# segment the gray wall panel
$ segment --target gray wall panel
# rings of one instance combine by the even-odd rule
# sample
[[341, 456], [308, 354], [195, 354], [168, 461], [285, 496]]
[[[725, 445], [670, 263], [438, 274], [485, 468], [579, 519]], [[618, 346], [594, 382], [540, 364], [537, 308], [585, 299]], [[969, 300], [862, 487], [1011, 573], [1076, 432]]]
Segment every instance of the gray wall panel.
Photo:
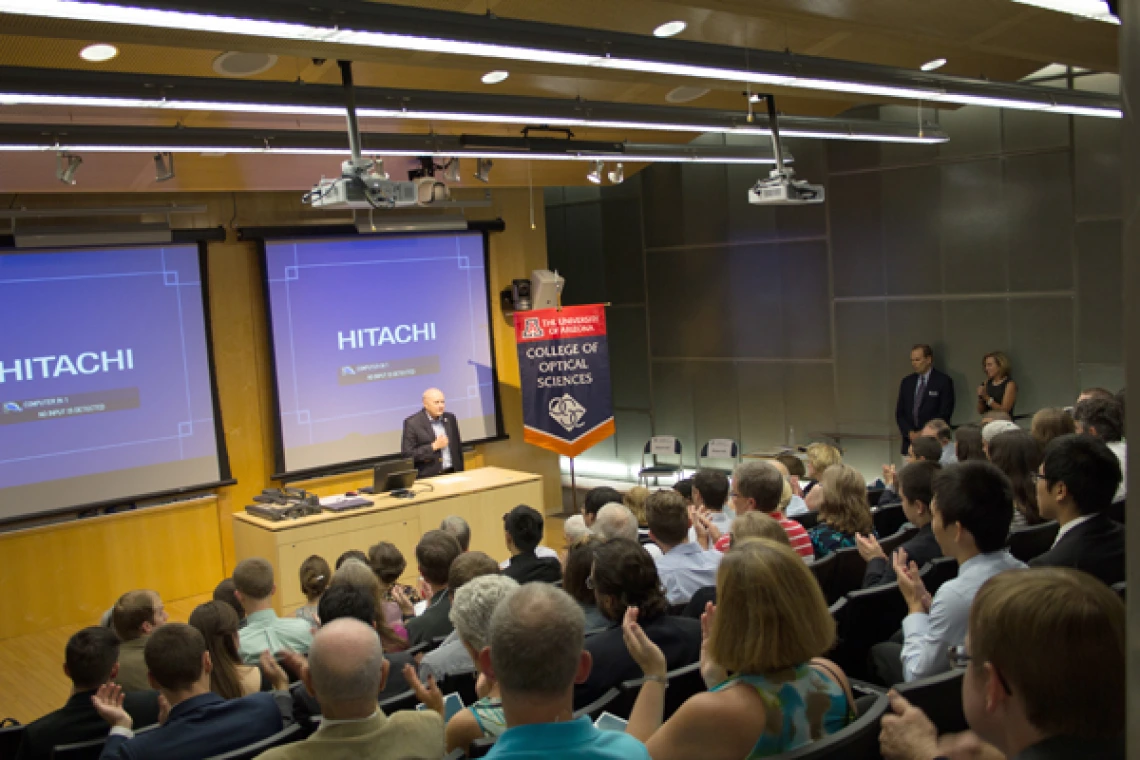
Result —
[[830, 316], [828, 286], [827, 242], [784, 243], [779, 246], [783, 336], [782, 356], [797, 358], [826, 359], [831, 355]]
[[881, 178], [877, 172], [851, 175], [831, 176], [826, 204], [831, 221], [830, 239], [834, 277], [834, 293], [835, 297], [885, 295], [886, 287], [883, 254], [883, 212]]
[[618, 410], [615, 414], [615, 435], [613, 439], [618, 461], [633, 465], [637, 465], [640, 461], [645, 442], [653, 435], [650, 414], [641, 412]]
[[1078, 300], [1077, 324], [1080, 330], [1077, 345], [1079, 362], [1119, 364], [1123, 362], [1123, 334], [1124, 330], [1123, 289], [1122, 222], [1118, 220], [1080, 222], [1077, 226]]
[[692, 380], [695, 426], [695, 447], [686, 458], [696, 464], [699, 448], [711, 438], [730, 438], [740, 441], [740, 426], [739, 405], [736, 373], [732, 362], [700, 363], [695, 369]]
[[939, 155], [944, 158], [957, 158], [998, 153], [1001, 149], [1001, 139], [1002, 135], [1001, 122], [1002, 112], [991, 108], [966, 108], [937, 110], [937, 120], [942, 129], [951, 136], [951, 140], [938, 146]]
[[740, 362], [734, 368], [737, 378], [737, 392], [741, 433], [740, 443], [744, 452], [766, 448], [785, 441], [786, 433], [784, 382], [785, 369], [783, 364], [771, 363], [748, 363]]
[[607, 326], [613, 402], [614, 406], [648, 410], [652, 408], [649, 386], [650, 378], [647, 335], [644, 308], [608, 308], [607, 313]]
[[1004, 299], [948, 301], [944, 304], [944, 351], [936, 354], [936, 365], [954, 380], [956, 401], [954, 420], [959, 423], [977, 418], [976, 406], [977, 386], [985, 379], [981, 368], [984, 354], [994, 350], [1010, 351], [1008, 301]]
[[641, 224], [641, 203], [639, 198], [619, 198], [602, 202], [601, 211], [605, 281], [607, 294], [605, 300], [614, 303], [643, 303], [645, 298], [644, 257]]
[[783, 296], [780, 268], [780, 248], [773, 244], [747, 246], [738, 246], [728, 249], [727, 287], [729, 295], [727, 302], [721, 303], [719, 314], [705, 325], [708, 330], [723, 332], [730, 341], [729, 349], [718, 356], [730, 357], [769, 358], [779, 357], [783, 353], [785, 324], [782, 317], [781, 300]]
[[1023, 414], [1045, 406], [1063, 406], [1076, 395], [1076, 359], [1074, 351], [1074, 304], [1071, 298], [1014, 299], [1010, 304], [1012, 347], [1010, 357], [1014, 367], [1013, 375], [1019, 384], [1018, 412]]
[[696, 448], [695, 413], [693, 394], [693, 385], [695, 373], [699, 367], [698, 363], [655, 361], [652, 366], [653, 379], [654, 435], [672, 435], [681, 440], [685, 461], [695, 461]]
[[941, 203], [940, 170], [933, 165], [882, 172], [882, 196], [883, 250], [888, 295], [908, 295], [938, 293], [942, 288], [941, 277], [938, 210]]
[[1002, 199], [1002, 166], [997, 158], [944, 165], [941, 171], [941, 194], [940, 235], [945, 287], [946, 293], [972, 293], [981, 289], [1004, 290], [1007, 283], [1007, 228]]
[[[1117, 120], [1082, 117], [1073, 117], [1074, 130], [1073, 143], [1076, 156], [1074, 182], [1077, 217], [1110, 215], [1119, 217], [1122, 213], [1121, 194], [1122, 181], [1121, 166], [1121, 122]], [[1110, 94], [1119, 94], [1119, 77], [1114, 74], [1097, 74], [1076, 79], [1075, 88]]]
[[836, 428], [834, 369], [830, 364], [786, 364], [785, 378], [786, 415], [790, 434], [793, 429], [796, 442], [807, 441], [809, 435], [822, 432], [833, 432]]
[[1054, 114], [1015, 110], [998, 111], [994, 109], [986, 109], [993, 113], [1002, 113], [1002, 147], [1006, 151], [1038, 150], [1052, 148], [1067, 148], [1070, 140], [1068, 119]]
[[727, 177], [724, 165], [690, 164], [681, 167], [684, 231], [684, 239], [677, 241], [672, 245], [722, 244], [727, 239], [728, 223], [725, 211], [728, 201], [726, 182]]
[[836, 372], [839, 379], [837, 416], [840, 421], [880, 421], [893, 413], [894, 392], [887, 390], [892, 382], [886, 369], [888, 362], [886, 343], [886, 303], [835, 303], [836, 345]]
[[666, 246], [675, 246], [686, 242], [682, 193], [681, 168], [678, 163], [656, 165], [643, 173], [642, 183], [643, 193], [643, 211], [644, 245], [648, 249]]
[[912, 371], [909, 360], [912, 347], [917, 344], [930, 344], [938, 357], [944, 352], [943, 326], [944, 322], [943, 302], [934, 300], [891, 302], [887, 304], [887, 363], [884, 369], [894, 377], [900, 377]]
[[[607, 300], [603, 239], [601, 202], [567, 205], [561, 209], [565, 215], [565, 226], [563, 230], [563, 248], [559, 253], [559, 273], [566, 278], [563, 301], [566, 305], [603, 302]], [[529, 277], [529, 272], [520, 273], [518, 277]]]
[[650, 331], [653, 356], [680, 356], [705, 357], [730, 356], [732, 352], [731, 334], [726, 328], [724, 309], [730, 294], [727, 275], [729, 256], [727, 250], [714, 248], [679, 251], [658, 251], [647, 254]]
[[1009, 286], [1012, 291], [1034, 291], [1072, 288], [1073, 206], [1068, 152], [1011, 156], [1006, 158], [1005, 170], [1004, 195], [1008, 216], [1009, 266]]

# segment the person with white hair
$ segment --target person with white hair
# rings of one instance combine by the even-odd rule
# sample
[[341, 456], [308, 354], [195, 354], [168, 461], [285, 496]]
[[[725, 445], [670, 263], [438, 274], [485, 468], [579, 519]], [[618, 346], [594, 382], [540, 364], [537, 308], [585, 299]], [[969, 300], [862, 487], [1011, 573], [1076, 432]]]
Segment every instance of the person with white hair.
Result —
[[317, 731], [304, 741], [272, 749], [258, 756], [264, 760], [303, 760], [348, 757], [370, 760], [399, 760], [405, 758], [440, 758], [444, 753], [443, 723], [440, 715], [429, 711], [401, 711], [387, 717], [378, 707], [377, 698], [388, 676], [389, 663], [385, 660], [382, 645], [375, 631], [360, 621], [350, 618], [341, 618], [324, 625], [314, 637], [307, 663], [302, 667], [301, 679], [307, 691], [315, 696], [321, 708], [322, 722]]
[[[613, 502], [602, 507], [598, 512], [592, 529], [595, 535], [603, 542], [621, 538], [627, 539], [640, 543], [639, 534], [639, 524], [636, 515], [624, 504]], [[663, 555], [660, 549], [655, 543], [643, 544], [643, 548], [655, 559]]]
[[[488, 647], [492, 615], [499, 604], [519, 589], [519, 585], [514, 579], [500, 575], [488, 575], [475, 578], [456, 592], [450, 614], [451, 619], [463, 645], [473, 662], [479, 662], [479, 653]], [[507, 730], [498, 682], [482, 674], [476, 689], [482, 698], [449, 720], [445, 729], [446, 751], [451, 752], [457, 749], [467, 750], [472, 742], [483, 737], [497, 737]], [[443, 716], [445, 704], [438, 688], [432, 688], [432, 678], [427, 689], [412, 672], [409, 665], [406, 677], [425, 705]]]

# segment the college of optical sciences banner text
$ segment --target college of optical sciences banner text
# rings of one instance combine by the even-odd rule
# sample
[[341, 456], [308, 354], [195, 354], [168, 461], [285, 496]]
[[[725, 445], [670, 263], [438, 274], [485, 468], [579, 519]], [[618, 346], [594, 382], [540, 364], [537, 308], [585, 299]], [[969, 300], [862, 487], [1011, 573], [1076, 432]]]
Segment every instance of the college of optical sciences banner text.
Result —
[[525, 441], [573, 458], [613, 434], [614, 428], [604, 306], [588, 305], [514, 313], [521, 382]]

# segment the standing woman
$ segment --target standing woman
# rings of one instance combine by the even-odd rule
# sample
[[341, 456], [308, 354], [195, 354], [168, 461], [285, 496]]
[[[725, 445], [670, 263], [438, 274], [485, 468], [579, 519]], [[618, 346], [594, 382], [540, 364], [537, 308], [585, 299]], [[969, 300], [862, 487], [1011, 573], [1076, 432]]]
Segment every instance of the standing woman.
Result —
[[1018, 390], [1016, 382], [1010, 378], [1011, 362], [1003, 352], [997, 351], [986, 354], [983, 359], [983, 369], [987, 378], [984, 384], [978, 387], [978, 395], [977, 410], [979, 414], [997, 410], [1004, 411], [1012, 417]]

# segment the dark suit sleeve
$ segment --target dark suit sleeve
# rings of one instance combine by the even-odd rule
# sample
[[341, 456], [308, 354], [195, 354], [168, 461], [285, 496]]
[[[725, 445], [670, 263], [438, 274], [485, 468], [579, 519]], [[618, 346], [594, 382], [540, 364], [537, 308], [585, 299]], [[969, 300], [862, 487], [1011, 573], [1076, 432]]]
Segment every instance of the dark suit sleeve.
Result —
[[110, 734], [107, 739], [98, 760], [131, 760], [131, 756], [127, 749], [127, 744], [129, 740], [124, 736], [116, 734]]
[[894, 572], [893, 566], [885, 559], [877, 557], [868, 562], [863, 581], [862, 588], [867, 589], [895, 581], [897, 577]]
[[938, 417], [949, 424], [952, 417], [955, 405], [955, 396], [953, 380], [947, 375], [943, 374], [944, 380], [944, 388], [940, 395], [940, 407]]
[[439, 457], [438, 452], [432, 448], [433, 435], [432, 441], [422, 444], [418, 443], [418, 438], [415, 423], [415, 415], [404, 421], [401, 453], [403, 457], [413, 459], [414, 464], [418, 465], [432, 462]]
[[450, 422], [447, 427], [453, 469], [457, 472], [464, 470], [464, 463], [461, 438], [457, 419], [454, 415], [447, 413]]

